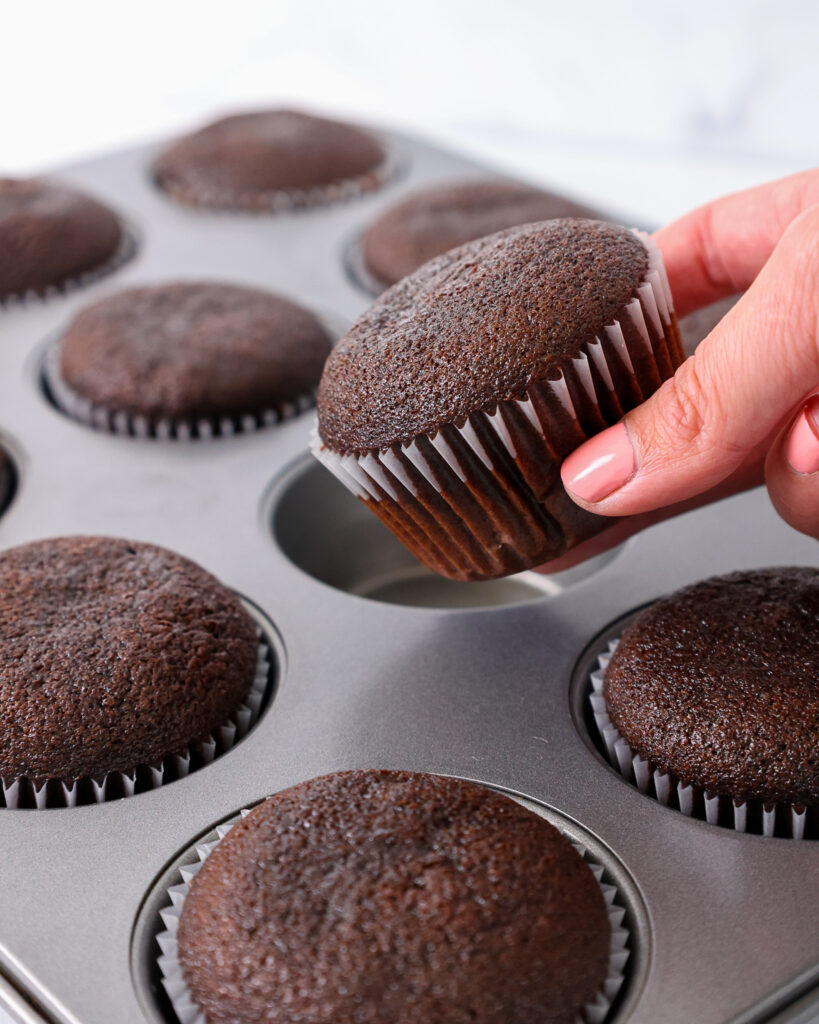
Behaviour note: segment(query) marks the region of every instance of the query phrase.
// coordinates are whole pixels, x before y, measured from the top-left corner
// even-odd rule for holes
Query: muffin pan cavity
[[[475,583],[447,580],[426,569],[367,508],[329,473],[310,458],[299,459],[274,486],[269,502],[273,535],[279,547],[294,564],[318,581],[353,595],[390,604],[445,609],[481,609],[524,604],[552,596],[595,574],[617,556],[615,551],[607,552],[574,568],[551,574],[530,571],[493,581]]]
[[[15,462],[6,448],[0,442],[0,517],[5,512],[13,500],[18,485],[18,473]]]
[[[181,852],[154,882],[146,896],[135,922],[131,947],[131,967],[133,982],[147,1019],[154,1024],[199,1024],[204,1019],[180,988],[175,950],[175,936],[179,913],[191,881],[217,844],[252,808],[247,808],[216,825]],[[572,843],[592,870],[604,892],[612,928],[611,973],[617,976],[617,982],[608,986],[610,999],[602,997],[578,1019],[581,1024],[614,1024],[626,1020],[644,982],[651,955],[651,937],[647,912],[639,891],[627,869],[611,851],[584,827],[553,808],[513,793],[506,793],[529,810],[543,817]]]

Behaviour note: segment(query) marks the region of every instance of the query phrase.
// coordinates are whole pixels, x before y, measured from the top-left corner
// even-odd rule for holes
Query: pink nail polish
[[[629,481],[634,474],[636,468],[634,452],[626,427],[622,424],[618,424],[596,435],[568,456],[562,465],[561,476],[566,490],[588,502],[597,502],[608,496]]]
[[[801,474],[811,474],[819,471],[819,397],[813,397],[805,405],[796,420],[788,436],[785,446],[785,456],[794,471]]]

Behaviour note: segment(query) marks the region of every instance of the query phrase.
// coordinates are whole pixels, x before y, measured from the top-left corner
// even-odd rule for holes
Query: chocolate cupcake
[[[562,219],[512,228],[466,245],[432,261],[384,293],[336,346],[325,364],[318,397],[318,432],[313,453],[376,513],[427,567],[454,579],[486,579],[510,574],[553,559],[612,523],[576,507],[561,485],[559,470],[564,456],[654,392],[682,360],[681,348],[660,253],[648,238],[600,221]]]
[[[43,294],[51,288],[61,288],[107,269],[118,261],[125,241],[120,221],[110,209],[81,192],[54,182],[37,179],[0,179],[0,301],[29,293]]]
[[[596,212],[564,197],[519,183],[508,181],[486,180],[439,186],[415,193],[387,210],[366,230],[361,239],[361,253],[366,269],[385,287],[412,273],[429,260],[465,243],[513,226],[560,217],[597,217]]]
[[[47,365],[47,381],[57,404],[76,419],[122,433],[170,436],[207,435],[251,429],[277,421],[312,405],[314,392],[333,339],[316,317],[298,305],[272,293],[228,284],[191,282],[157,285],[127,290],[101,300],[82,311],[63,333]]]
[[[552,825],[509,798],[461,780],[400,772],[354,770],[315,779],[278,794],[256,808],[219,843],[198,874],[184,903],[178,934],[178,956],[189,991],[209,1024],[294,1024],[298,1021],[451,1024],[541,1024],[544,1020],[574,1024],[578,1014],[600,992],[608,971],[610,926],[600,886],[582,858]]]
[[[0,777],[6,806],[68,804],[132,793],[139,777],[144,786],[160,785],[165,775],[185,774],[193,752],[215,744],[214,732],[229,726],[236,730],[236,716],[256,686],[258,646],[255,624],[237,597],[196,564],[174,553],[152,545],[104,537],[73,537],[32,542],[0,553]]]
[[[153,167],[156,183],[177,201],[199,206],[239,210],[270,211],[346,198],[377,187],[388,173],[387,153],[381,142],[368,132],[348,124],[291,110],[265,110],[224,117],[177,141],[161,154]]]
[[[816,825],[819,794],[819,570],[805,567],[739,572],[706,580],[677,592],[647,609],[625,630],[602,675],[601,731],[614,728],[608,744],[624,743],[628,750],[619,754],[627,774],[634,757],[641,761],[645,788],[690,813],[745,830],[792,835]]]

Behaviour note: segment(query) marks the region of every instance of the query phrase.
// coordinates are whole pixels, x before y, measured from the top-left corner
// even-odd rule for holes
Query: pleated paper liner
[[[505,400],[437,430],[382,450],[343,455],[330,450],[315,433],[311,446],[312,454],[379,517],[423,564],[442,575],[456,579],[489,579],[518,572],[556,557],[610,525],[613,520],[593,515],[577,507],[564,490],[558,473],[563,459],[590,437],[620,420],[625,412],[651,396],[684,359],[661,253],[648,236],[636,231],[648,248],[648,270],[634,297],[608,326],[550,379],[531,380],[523,398]]]
[[[105,262],[84,272],[41,290],[31,289],[23,293],[0,297],[0,311],[5,309],[10,311],[21,308],[34,307],[45,302],[73,294],[96,283],[114,273],[134,257],[138,249],[136,230],[126,222],[120,221],[121,232],[119,245],[113,255]]]
[[[588,697],[602,748],[613,767],[642,793],[690,817],[740,832],[772,837],[798,839],[819,839],[819,808],[787,803],[766,803],[752,800],[745,801],[718,794],[712,794],[697,785],[684,783],[671,773],[661,771],[632,749],[610,720],[603,693],[604,673],[620,640],[612,640],[605,651],[598,655],[598,667],[590,676]]]
[[[402,162],[398,149],[392,141],[376,135],[384,153],[383,161],[364,174],[318,186],[269,190],[253,190],[242,193],[228,188],[193,188],[160,179],[155,168],[151,167],[151,179],[157,188],[175,201],[188,206],[225,213],[279,214],[315,208],[356,199],[380,188],[397,175]]]
[[[206,1024],[204,1013],[195,1002],[186,984],[178,957],[177,931],[185,900],[194,879],[213,850],[235,825],[250,813],[250,809],[244,809],[238,817],[218,827],[197,846],[188,859],[178,870],[182,880],[168,889],[166,902],[160,913],[164,929],[155,936],[161,952],[157,961],[165,990],[180,1024]],[[604,865],[597,860],[580,844],[567,835],[573,846],[588,865],[601,888],[606,905],[611,931],[609,961],[607,977],[595,1001],[586,1005],[577,1017],[577,1024],[603,1024],[607,1019],[613,1003],[625,980],[625,972],[630,953],[629,946],[630,934],[626,926],[626,909],[616,886],[609,882]]]
[[[206,736],[190,744],[183,753],[169,756],[156,764],[139,766],[128,772],[112,772],[97,778],[83,778],[68,782],[58,779],[51,779],[38,784],[29,778],[0,779],[0,808],[42,810],[100,803],[132,796],[183,778],[228,752],[254,727],[270,694],[275,674],[275,659],[272,648],[260,629],[256,670],[249,692],[229,720]]]
[[[193,419],[158,417],[134,414],[94,403],[80,395],[66,383],[61,374],[59,364],[59,339],[48,348],[43,364],[42,378],[46,395],[57,409],[70,418],[90,428],[120,436],[147,439],[185,441],[231,437],[271,427],[297,417],[315,407],[315,390],[273,408],[258,413],[229,415]]]

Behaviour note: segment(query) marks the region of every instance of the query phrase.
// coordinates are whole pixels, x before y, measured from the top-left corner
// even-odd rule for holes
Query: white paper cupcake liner
[[[81,778],[68,783],[63,780],[51,779],[38,785],[29,778],[0,779],[0,808],[44,810],[61,807],[73,807],[83,804],[102,803],[159,788],[167,783],[184,778],[192,771],[209,764],[235,746],[254,726],[264,705],[275,662],[272,648],[260,630],[257,664],[250,690],[242,703],[224,724],[205,737],[190,744],[184,753],[167,757],[155,764],[139,766],[129,772],[111,772],[99,778]]]
[[[41,290],[31,289],[24,293],[8,295],[0,298],[0,311],[32,307],[73,294],[96,283],[115,272],[134,257],[138,249],[138,241],[135,229],[126,222],[120,220],[121,234],[119,244],[113,255],[105,262],[81,274]]]
[[[610,720],[603,692],[604,674],[620,639],[614,639],[598,657],[598,666],[589,679],[589,700],[593,717],[602,746],[612,766],[642,793],[657,800],[664,806],[675,808],[687,816],[739,832],[800,840],[805,838],[809,827],[808,809],[786,803],[764,803],[752,800],[744,801],[717,794],[712,795],[697,785],[684,783],[671,773],[661,771],[632,749]]]
[[[157,959],[163,986],[180,1024],[207,1024],[204,1013],[195,1002],[185,981],[178,956],[177,933],[184,903],[194,879],[213,850],[235,825],[250,813],[251,809],[244,809],[237,818],[219,826],[192,850],[189,858],[179,868],[180,882],[167,889],[167,900],[159,913],[164,928],[155,936],[161,953]],[[609,961],[606,979],[595,1001],[586,1005],[577,1016],[577,1024],[603,1024],[625,980],[625,970],[630,954],[626,910],[616,886],[609,882],[605,866],[570,836],[563,833],[587,863],[600,887],[605,901],[611,930]]]
[[[254,190],[243,193],[230,189],[187,188],[181,185],[161,183],[154,168],[150,177],[158,190],[177,202],[207,211],[229,214],[246,214],[271,215],[309,209],[352,200],[380,188],[397,174],[401,163],[395,143],[375,134],[385,153],[382,162],[364,174],[323,185],[302,189]]]
[[[666,275],[658,248],[646,234],[635,232],[646,244],[649,265],[644,280],[622,314],[562,368],[553,379],[531,381],[522,399],[503,400],[491,409],[479,410],[461,423],[446,424],[436,431],[384,449],[341,456],[323,443],[316,430],[311,441],[311,453],[354,494],[367,504],[424,564],[443,575],[461,579],[490,578],[529,568],[563,552],[611,523],[580,510],[562,488],[558,470],[566,455],[651,395],[682,361],[682,351]]]
[[[120,436],[146,439],[184,441],[207,440],[230,437],[250,433],[276,425],[297,417],[315,407],[316,390],[261,413],[195,419],[157,417],[133,414],[94,403],[80,395],[66,383],[61,374],[59,364],[59,338],[48,349],[43,363],[42,374],[47,393],[57,409],[70,418],[90,428]]]

